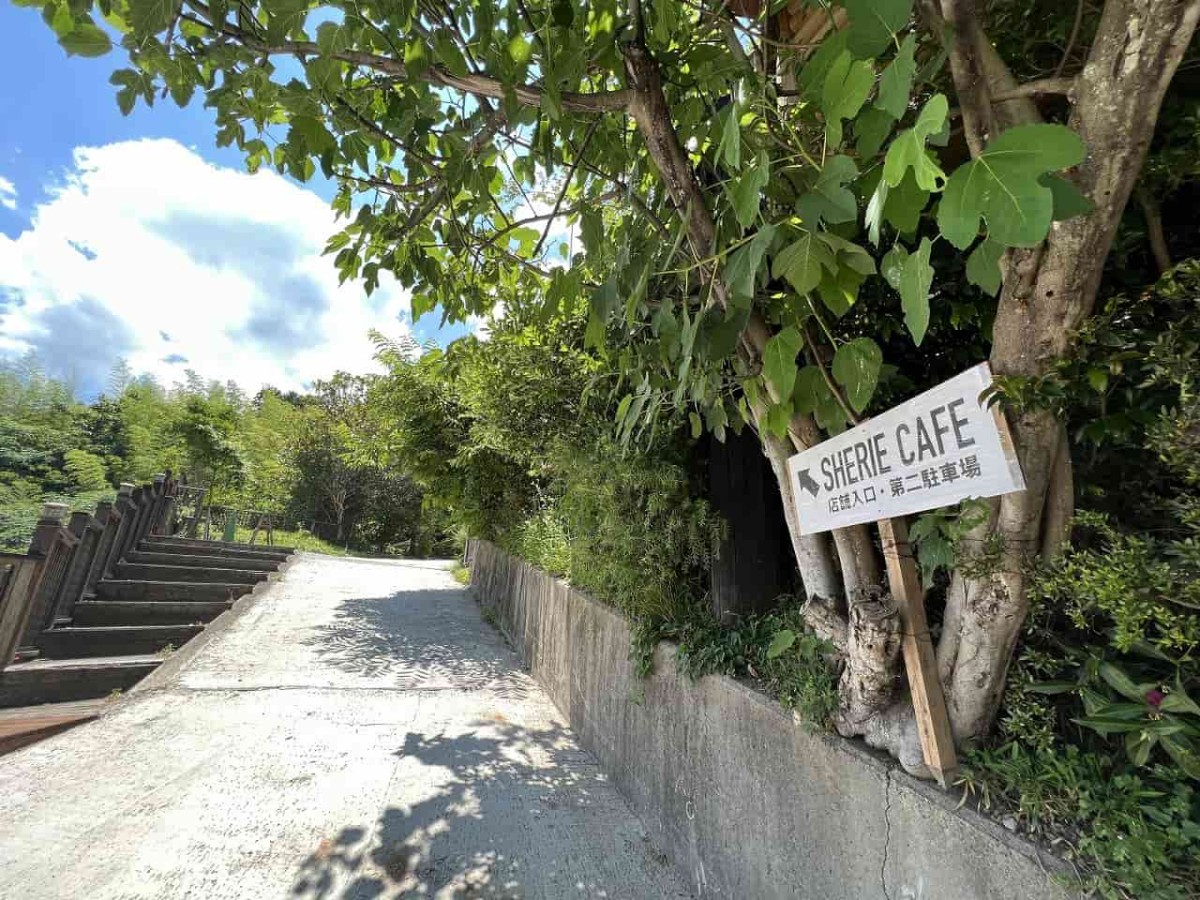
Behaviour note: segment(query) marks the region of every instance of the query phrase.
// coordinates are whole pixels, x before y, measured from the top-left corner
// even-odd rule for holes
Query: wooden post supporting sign
[[[897,605],[902,631],[902,649],[924,761],[943,788],[948,787],[958,766],[953,737],[947,712],[934,649],[928,626],[924,601],[915,560],[908,539],[907,524],[903,518],[881,520],[879,525],[890,588]]]

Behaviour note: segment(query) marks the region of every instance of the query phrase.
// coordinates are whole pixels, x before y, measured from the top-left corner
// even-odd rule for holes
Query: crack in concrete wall
[[[891,795],[891,772],[885,772],[884,795],[885,801],[883,813],[885,831],[880,870],[880,882],[885,900],[891,900],[886,878],[888,858],[892,834],[892,827],[890,817],[892,800]]]

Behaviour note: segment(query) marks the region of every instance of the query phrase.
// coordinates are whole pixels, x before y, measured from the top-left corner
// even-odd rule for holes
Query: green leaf
[[[883,217],[895,227],[899,232],[907,234],[916,230],[922,213],[929,201],[930,191],[919,186],[913,171],[908,171],[898,185],[889,188],[886,202],[883,208]]]
[[[316,90],[326,94],[333,95],[337,93],[342,85],[342,65],[337,59],[322,57],[318,57],[309,60],[305,65],[308,80],[310,85]]]
[[[896,121],[894,117],[875,105],[862,112],[855,120],[854,127],[856,139],[856,149],[860,158],[865,160],[874,157],[882,147]]]
[[[845,414],[837,400],[829,389],[819,368],[815,366],[806,366],[799,372],[792,397],[797,413],[804,415],[812,415],[820,427],[836,434],[845,428],[846,423]]]
[[[1109,383],[1109,370],[1105,368],[1095,367],[1090,367],[1087,373],[1087,379],[1090,386],[1098,393],[1103,393],[1107,390]]]
[[[1005,246],[1033,247],[1041,242],[1048,232],[1054,213],[1054,189],[1042,183],[1042,175],[1079,164],[1084,156],[1084,147],[1077,134],[1065,126],[1054,124],[1036,124],[1011,128],[992,141],[979,157],[955,170],[947,183],[938,211],[938,225],[943,235],[957,248],[965,249],[979,233],[981,217],[986,223],[989,237]]]
[[[894,36],[909,23],[912,12],[912,0],[845,0],[844,5],[850,17],[851,23],[848,36],[848,46],[855,55],[864,58],[878,56],[892,41]]]
[[[695,439],[699,439],[703,432],[703,423],[701,418],[695,411],[690,411],[688,416],[691,427],[691,436]]]
[[[532,55],[532,44],[528,41],[520,34],[515,34],[510,40],[507,47],[509,56],[519,65],[524,65],[528,63]]]
[[[323,22],[317,27],[316,40],[320,52],[325,55],[329,55],[349,49],[351,45],[351,39],[345,24],[333,22]]]
[[[876,271],[874,259],[864,248],[831,232],[818,232],[817,237],[827,245],[836,255],[838,264],[847,266],[862,275],[873,275]]]
[[[829,224],[837,224],[852,221],[856,218],[857,208],[855,195],[843,185],[858,176],[857,166],[848,156],[838,155],[827,160],[811,190],[800,198],[795,207],[805,223],[814,226],[819,218]]]
[[[966,275],[969,282],[977,286],[990,295],[994,296],[998,293],[1002,283],[1002,272],[1000,266],[1000,261],[1005,249],[1002,245],[989,239],[985,239],[976,246],[967,259],[966,268]]]
[[[880,270],[885,279],[892,288],[899,293],[901,289],[901,279],[904,265],[909,257],[908,250],[898,243],[890,249],[881,262]]]
[[[722,315],[719,310],[714,310],[714,315],[704,317],[702,333],[705,358],[711,360],[721,360],[731,355],[737,347],[738,340],[749,319],[750,303],[736,306],[732,306],[727,316]]]
[[[790,396],[793,390],[798,370],[796,357],[803,345],[803,339],[799,331],[793,326],[788,326],[770,338],[764,347],[763,356],[763,374],[775,389],[778,396],[785,398]]]
[[[1099,674],[1108,684],[1128,699],[1136,701],[1144,701],[1146,692],[1130,679],[1121,669],[1109,662],[1102,662],[1099,667]]]
[[[1058,695],[1073,692],[1078,688],[1078,683],[1071,681],[1059,681],[1055,682],[1044,682],[1031,684],[1027,686],[1027,690],[1036,693],[1046,695]]]
[[[465,58],[448,31],[439,31],[435,39],[434,49],[440,62],[453,74],[457,76],[465,76],[468,72],[468,67]]]
[[[835,353],[831,366],[833,378],[845,389],[846,398],[855,412],[861,413],[867,406],[876,389],[883,359],[881,350],[873,339],[861,337],[842,344]]]
[[[1119,734],[1141,731],[1145,725],[1143,721],[1115,715],[1097,715],[1088,717],[1072,719],[1074,723],[1095,731],[1102,735]]]
[[[634,398],[632,394],[628,394],[623,397],[618,406],[616,413],[616,422],[619,427],[623,424],[629,411],[630,406]]]
[[[905,260],[900,276],[900,292],[905,323],[913,337],[915,344],[919,346],[922,342],[928,327],[930,313],[929,302],[929,295],[934,273],[929,261],[932,245],[928,238],[922,238],[919,249]]]
[[[764,424],[768,432],[778,438],[783,438],[787,436],[789,426],[792,413],[790,402],[771,404],[767,411]]]
[[[785,278],[798,293],[805,294],[815,289],[821,280],[822,271],[826,269],[833,270],[836,264],[832,253],[826,244],[815,237],[811,231],[803,231],[800,238],[777,254],[773,262],[772,271],[775,278]]]
[[[59,37],[59,42],[69,55],[75,55],[87,57],[97,57],[105,54],[112,49],[112,44],[108,35],[100,28],[92,24],[79,23],[71,31]]]
[[[880,178],[869,200],[864,219],[864,223],[868,231],[868,238],[876,247],[880,241],[883,211],[887,201],[889,190],[887,182]]]
[[[732,188],[730,194],[735,216],[742,227],[747,228],[752,225],[758,214],[762,193],[770,178],[770,160],[766,153],[760,152],[753,163],[745,169]]]
[[[767,648],[765,655],[767,659],[773,659],[777,658],[793,646],[796,640],[796,634],[791,630],[786,629],[776,632]]]
[[[812,415],[821,401],[819,395],[823,392],[828,393],[828,388],[819,368],[814,365],[808,365],[801,369],[797,376],[792,398],[796,413],[802,415]]]
[[[826,144],[831,148],[838,146],[842,140],[842,120],[855,118],[874,85],[874,68],[869,60],[854,60],[849,51],[843,51],[831,66],[823,84],[821,106],[826,118]]]
[[[751,240],[734,251],[729,256],[725,271],[725,279],[733,301],[740,305],[747,305],[754,295],[757,282],[757,274],[761,266],[763,258],[773,239],[776,229],[775,225],[768,225],[758,231]]]
[[[142,38],[165,30],[175,18],[181,9],[182,0],[129,0],[128,21],[135,35]]]
[[[1191,778],[1200,780],[1200,755],[1191,741],[1179,735],[1165,735],[1160,738],[1163,747],[1171,757],[1174,762]]]
[[[416,38],[408,41],[404,49],[403,61],[408,75],[412,78],[420,77],[422,73],[426,71],[429,65],[429,55],[427,46],[422,39]]]
[[[1200,717],[1200,707],[1178,685],[1164,697],[1159,707],[1163,712],[1182,713],[1189,713]]]
[[[824,305],[837,317],[842,317],[852,308],[857,299],[859,289],[866,278],[849,267],[840,267],[834,272],[826,272],[817,288],[818,293]]]
[[[1053,201],[1053,220],[1060,221],[1089,213],[1094,209],[1094,205],[1090,199],[1083,195],[1075,185],[1061,176],[1048,174],[1041,177],[1040,182],[1051,190]]]
[[[337,146],[335,138],[326,130],[322,120],[306,116],[296,116],[291,120],[289,132],[289,142],[297,138],[311,155],[319,156],[327,151],[336,150]]]
[[[1148,760],[1152,749],[1158,741],[1158,737],[1143,733],[1128,733],[1125,738],[1124,743],[1126,754],[1132,763],[1136,766],[1144,766]]]
[[[948,101],[943,94],[936,94],[927,101],[912,128],[903,131],[892,141],[885,158],[883,177],[892,188],[898,186],[909,169],[913,170],[917,184],[922,190],[931,191],[940,189],[945,179],[945,174],[927,152],[925,145],[929,137],[939,132],[945,125],[949,109]]]
[[[723,160],[730,169],[736,171],[741,167],[741,134],[739,120],[739,115],[736,104],[730,104],[724,113],[724,121],[721,140],[717,149],[717,155],[718,161]]]
[[[818,48],[799,70],[798,79],[798,86],[806,100],[819,103],[826,77],[832,67],[846,49],[848,29],[839,29],[821,41]]]
[[[599,210],[587,205],[581,213],[580,218],[581,236],[585,251],[590,256],[603,256],[604,225],[602,217]]]
[[[915,50],[916,46],[916,35],[910,32],[906,37],[894,59],[881,76],[875,106],[887,112],[897,120],[903,118],[907,108],[913,80],[916,72]]]
[[[610,277],[592,293],[589,319],[585,334],[585,345],[589,347],[603,347],[607,321],[619,303],[619,299],[614,278]]]
[[[274,43],[281,42],[302,25],[307,14],[308,8],[308,0],[263,0],[262,7],[269,14],[267,22],[267,41]]]

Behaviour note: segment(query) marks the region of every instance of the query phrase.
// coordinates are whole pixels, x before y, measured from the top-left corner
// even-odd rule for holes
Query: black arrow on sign
[[[809,469],[798,470],[797,477],[798,481],[801,487],[811,493],[814,497],[818,495],[819,491],[819,484],[809,475]]]

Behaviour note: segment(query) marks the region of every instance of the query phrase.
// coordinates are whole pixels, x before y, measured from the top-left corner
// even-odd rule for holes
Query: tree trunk
[[[1010,253],[995,324],[991,362],[997,375],[1038,377],[1067,355],[1075,330],[1092,310],[1109,249],[1151,141],[1163,96],[1192,37],[1200,11],[1199,0],[1108,0],[1087,62],[1077,84],[1077,99],[1070,122],[1084,140],[1088,154],[1074,181],[1095,204],[1093,213],[1055,224],[1043,247]],[[959,744],[981,738],[990,728],[1000,700],[1011,656],[1027,610],[1028,566],[1041,548],[1044,514],[1066,438],[1061,423],[1045,411],[1031,411],[1014,416],[1012,426],[1028,489],[994,502],[991,518],[968,537],[967,549],[952,582],[938,656],[953,728]]]
[[[763,424],[765,411],[761,406],[752,410],[758,433],[775,472],[800,573],[810,603],[805,615],[812,628],[844,652],[855,649],[858,662],[846,664],[839,691],[843,709],[848,711],[848,721],[868,721],[890,703],[900,671],[899,641],[889,642],[882,637],[891,629],[900,632],[895,609],[878,603],[882,578],[878,555],[869,528],[860,525],[832,532],[840,578],[834,575],[834,564],[826,537],[802,536],[793,510],[790,483],[786,472],[787,442],[797,451],[809,448],[821,440],[817,427],[809,417],[794,415],[789,424],[788,442],[773,441]],[[678,140],[662,88],[657,64],[638,40],[624,48],[627,79],[634,96],[628,108],[677,209],[686,218],[687,236],[697,258],[704,259],[712,253],[716,229],[690,162]],[[770,332],[766,322],[753,312],[742,336],[741,356],[750,369],[759,368]],[[711,269],[704,274],[712,280],[714,297],[724,306],[727,293],[719,271]],[[847,622],[841,603],[862,609]],[[857,636],[849,628],[852,623],[858,630]]]

